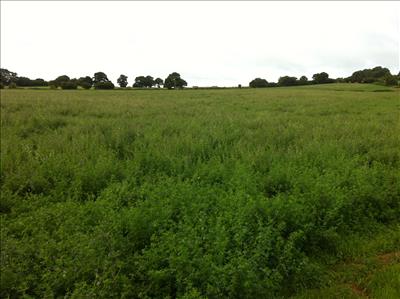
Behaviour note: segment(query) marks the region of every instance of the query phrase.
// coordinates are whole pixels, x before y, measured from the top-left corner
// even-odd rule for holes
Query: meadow
[[[349,83],[260,89],[182,90],[1,90],[1,298],[364,298],[400,298],[400,162],[399,89],[374,85]]]

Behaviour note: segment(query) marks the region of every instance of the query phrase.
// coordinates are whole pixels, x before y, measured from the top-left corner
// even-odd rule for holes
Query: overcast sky
[[[189,85],[206,86],[214,85],[225,86],[247,85],[255,77],[265,78],[269,81],[276,81],[280,76],[287,75],[312,77],[315,72],[327,71],[332,78],[349,76],[353,71],[378,65],[386,66],[394,73],[399,73],[400,23],[400,2],[371,2],[226,2],[118,2],[114,1],[26,2],[1,1],[1,66],[24,76],[49,80],[63,74],[75,77],[90,75],[103,70],[114,83],[120,74],[128,75],[129,86],[133,83],[135,77],[141,75],[165,78],[171,72],[179,72]]]

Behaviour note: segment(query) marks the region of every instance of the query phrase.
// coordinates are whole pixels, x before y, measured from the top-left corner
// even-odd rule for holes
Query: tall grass
[[[399,91],[375,92],[373,84],[360,93],[360,85],[340,84],[333,89],[321,87],[299,88],[156,91],[77,91],[1,90],[1,272],[1,297],[27,295],[37,297],[109,298],[114,297],[139,298],[265,298],[293,294],[300,289],[321,285],[325,263],[320,257],[340,258],[341,237],[354,233],[361,234],[378,226],[399,223],[400,216],[399,159]]]

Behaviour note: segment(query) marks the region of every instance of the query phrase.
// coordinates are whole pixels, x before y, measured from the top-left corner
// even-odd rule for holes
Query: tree
[[[250,82],[249,85],[250,87],[255,88],[260,88],[267,87],[268,85],[268,84],[267,80],[259,78],[256,78]]]
[[[84,76],[86,77],[80,77],[77,81],[77,85],[85,89],[90,89],[92,87],[93,83],[93,79],[89,76]]]
[[[396,76],[392,75],[385,75],[384,80],[384,84],[387,86],[393,86],[398,85],[398,78]]]
[[[121,88],[125,88],[128,84],[127,78],[129,78],[125,75],[121,74],[117,80],[117,82],[120,86]]]
[[[0,82],[4,85],[8,85],[13,82],[15,83],[17,80],[17,73],[13,72],[10,71],[6,69],[0,68]]]
[[[153,77],[148,75],[148,76],[145,77],[145,87],[151,88],[151,87],[155,85],[154,79]]]
[[[175,89],[179,88],[180,89],[187,85],[187,82],[181,78],[179,73],[175,72],[174,72],[170,74],[169,75],[165,80],[164,83],[164,87],[170,89],[174,88]]]
[[[56,87],[60,87],[63,83],[71,81],[70,80],[70,79],[67,75],[63,75],[58,77],[53,81]]]
[[[284,76],[279,78],[278,83],[279,86],[292,86],[297,85],[297,79],[296,77]]]
[[[162,86],[164,83],[162,79],[160,78],[156,78],[154,81],[154,82],[157,86],[159,89],[161,84]]]
[[[96,85],[97,83],[104,82],[110,82],[110,81],[105,73],[101,72],[96,72],[94,75],[93,79],[93,83]]]
[[[137,87],[142,88],[146,86],[146,77],[142,76],[139,76],[135,78],[135,83],[134,81],[133,87]]]
[[[305,76],[301,76],[298,82],[299,85],[307,85],[308,83],[308,78]]]
[[[97,89],[114,89],[115,85],[114,87],[114,84],[110,81],[106,82],[99,82],[94,85],[94,88]]]
[[[36,78],[38,79],[32,80],[33,87],[34,86],[48,86],[48,82],[41,78]]]
[[[33,84],[32,80],[26,77],[18,77],[15,83],[18,85],[16,86],[22,86],[20,87],[24,86],[26,87],[33,86]]]
[[[65,81],[60,84],[61,88],[64,89],[77,89],[78,85],[77,86],[76,80],[71,80],[69,81]]]
[[[389,69],[381,67],[382,66],[378,66],[371,69],[366,69],[357,71],[352,74],[348,79],[348,81],[355,83],[372,83],[381,81],[381,82],[385,80],[385,77],[390,76],[391,74]]]
[[[105,73],[101,72],[97,72],[94,74],[93,81],[94,85],[93,83],[95,89],[114,89],[114,84],[110,81]]]
[[[314,77],[312,77],[315,84],[322,84],[327,83],[331,83],[335,80],[330,79],[328,73],[324,72],[320,72],[322,73],[317,73],[312,76]]]

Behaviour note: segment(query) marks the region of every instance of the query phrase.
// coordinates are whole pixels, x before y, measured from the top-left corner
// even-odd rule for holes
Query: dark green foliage
[[[1,195],[1,265],[0,298],[286,298],[304,288],[323,286],[332,278],[323,276],[325,267],[343,257],[344,252],[358,249],[350,246],[343,248],[344,237],[369,234],[377,227],[399,224],[400,212],[398,114],[398,92],[393,88],[373,85],[330,84],[286,88],[166,91],[162,90],[97,91],[63,92],[56,91],[2,90]],[[374,93],[379,87],[392,92]],[[399,251],[398,245],[388,249]],[[387,242],[396,243],[392,236]]]
[[[133,85],[133,87],[144,88],[150,88],[156,84],[156,83],[153,78],[154,77],[147,75],[149,76],[139,76],[135,78],[135,82]]]
[[[18,77],[17,78],[17,73],[9,71],[9,70],[2,68],[0,68],[0,81],[4,86],[8,86],[11,83],[15,83]]]
[[[259,78],[255,78],[257,79],[252,80],[249,84],[250,87],[255,88],[260,88],[267,87],[268,85],[268,84],[267,80]]]
[[[63,89],[77,89],[78,86],[76,82],[72,80],[69,81],[61,82],[60,86],[62,90]]]
[[[390,76],[391,74],[389,70],[389,69],[381,67],[382,66],[377,66],[377,67],[370,69],[366,69],[354,72],[349,78],[349,81],[355,83],[370,83],[383,81],[385,77]]]
[[[329,75],[325,72],[320,72],[322,73],[317,73],[313,75],[313,83],[316,84],[320,84],[333,83],[336,81],[333,79],[329,78]]]
[[[399,85],[399,83],[400,79],[396,76],[390,75],[385,75],[384,80],[384,84],[387,86],[394,86]]]
[[[164,81],[160,78],[156,78],[154,81],[154,82],[157,86],[159,89],[164,83]]]
[[[95,85],[99,83],[101,83],[110,82],[110,81],[105,73],[101,72],[96,72],[94,75],[93,80],[93,84]]]
[[[179,73],[174,72],[174,73],[169,74],[169,76],[165,79],[164,83],[164,87],[170,89],[181,89],[186,86],[187,86],[187,82],[181,78]]]
[[[308,78],[305,76],[301,76],[299,80],[298,81],[298,85],[306,85],[310,82],[308,82]]]
[[[115,85],[114,87],[114,84],[110,81],[106,82],[100,82],[94,83],[94,88],[97,89],[114,89]]]
[[[25,87],[30,87],[47,86],[48,84],[49,83],[40,78],[33,80],[30,79],[26,77],[18,77],[16,81],[16,83],[18,86]]]
[[[57,77],[55,80],[49,81],[49,85],[53,86],[57,87],[55,88],[61,87],[62,84],[65,83],[69,82],[70,80],[69,76],[65,75],[64,75]]]
[[[278,83],[279,86],[293,86],[297,85],[297,79],[296,77],[284,76],[279,78]]]
[[[78,86],[82,87],[84,89],[90,89],[93,85],[93,79],[91,77],[87,76],[85,77],[80,77],[77,81]]]
[[[121,88],[125,88],[128,84],[127,77],[128,79],[128,77],[122,74],[121,74],[117,80],[117,82],[120,86]]]

